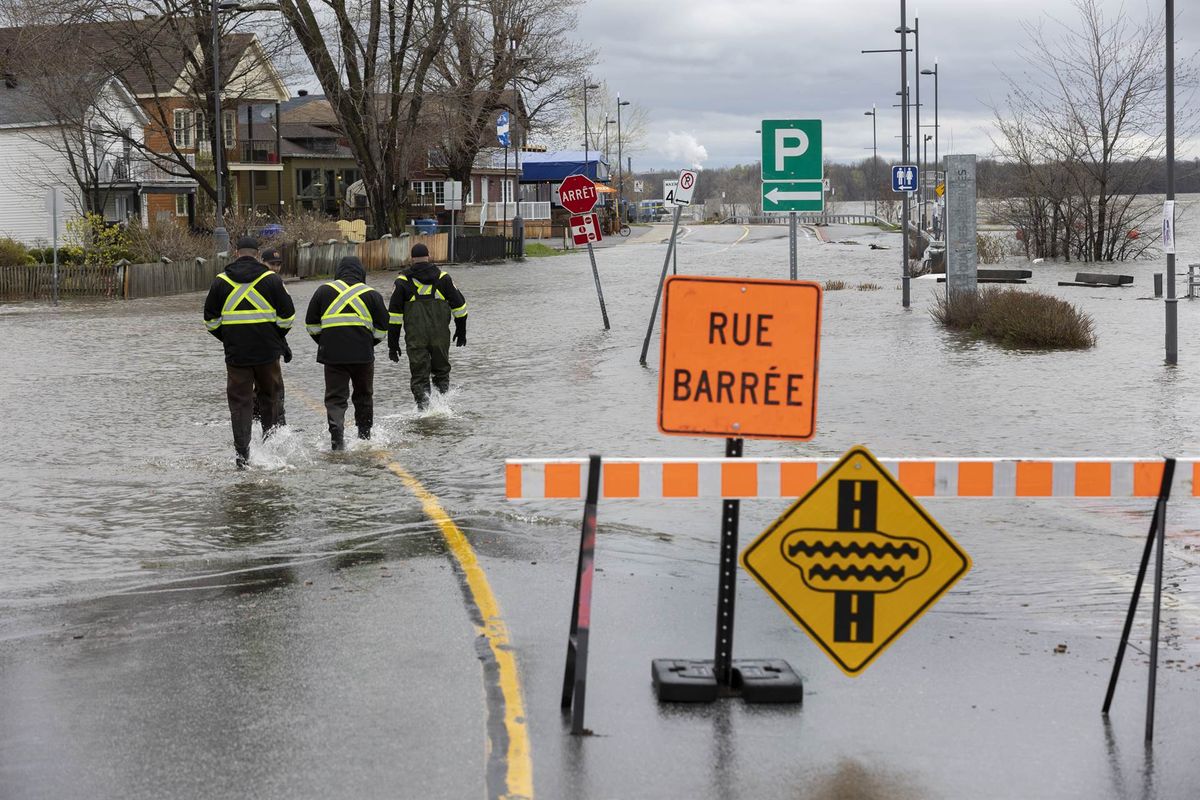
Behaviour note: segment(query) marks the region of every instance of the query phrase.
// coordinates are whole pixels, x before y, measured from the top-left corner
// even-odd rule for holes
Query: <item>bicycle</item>
[[[619,229],[619,235],[622,237],[629,237],[631,234],[631,228],[628,224],[622,223]]]

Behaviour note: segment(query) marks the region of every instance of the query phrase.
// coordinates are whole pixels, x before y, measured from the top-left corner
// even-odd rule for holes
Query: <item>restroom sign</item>
[[[809,440],[815,432],[822,289],[818,283],[790,281],[684,276],[671,276],[666,283],[662,322],[658,425],[662,433],[712,437]]]

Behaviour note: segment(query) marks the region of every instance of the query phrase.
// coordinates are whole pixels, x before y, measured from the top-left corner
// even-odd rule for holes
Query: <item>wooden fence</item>
[[[203,291],[208,289],[212,280],[226,265],[225,261],[192,260],[168,263],[130,264],[112,267],[71,265],[59,265],[59,296],[137,299]],[[307,278],[333,275],[338,262],[345,256],[358,256],[368,271],[396,271],[410,262],[411,247],[419,242],[427,245],[433,262],[445,262],[448,258],[448,233],[416,236],[408,235],[362,243],[337,243],[300,247],[286,244],[283,249],[285,261],[284,274]],[[53,296],[53,265],[0,266],[0,301],[23,300],[50,300]]]

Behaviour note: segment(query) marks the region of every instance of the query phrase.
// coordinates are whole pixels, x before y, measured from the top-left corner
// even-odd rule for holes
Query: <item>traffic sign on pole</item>
[[[663,312],[658,421],[662,433],[699,436],[807,440],[815,434],[818,357],[822,291],[818,283],[775,280],[674,276],[667,280]]]
[[[763,207],[764,212],[824,211],[822,128],[822,120],[808,119],[804,120],[763,120],[761,124],[762,146],[761,168]]]
[[[857,676],[971,568],[971,558],[905,490],[865,447],[853,447],[818,483],[741,553],[741,564],[848,676]]]
[[[559,188],[559,203],[573,214],[585,214],[591,211],[597,202],[598,196],[595,185],[590,179],[582,175],[571,175],[563,180]]]
[[[578,245],[586,245],[593,242],[598,242],[602,240],[600,226],[596,214],[588,213],[589,214],[570,216],[569,221],[574,243]]]
[[[680,206],[686,206],[690,205],[695,189],[697,173],[693,171],[684,169],[680,171],[678,179],[675,182],[675,187],[673,197],[668,201]]]
[[[917,191],[918,181],[918,167],[915,165],[894,165],[891,167],[892,183],[892,191],[896,193],[910,193]]]

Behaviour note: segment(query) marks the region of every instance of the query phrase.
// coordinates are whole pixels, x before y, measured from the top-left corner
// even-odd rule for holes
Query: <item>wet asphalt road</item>
[[[602,333],[585,255],[453,270],[471,305],[470,346],[457,351],[449,406],[422,417],[412,413],[404,366],[380,362],[375,442],[343,456],[327,453],[313,343],[293,335],[297,360],[287,367],[289,434],[254,452],[255,470],[233,473],[218,343],[201,332],[198,295],[132,303],[0,308],[7,364],[0,391],[17,458],[4,461],[0,577],[0,795],[17,798],[482,797],[497,787],[487,754],[491,703],[469,600],[440,535],[412,494],[376,458],[384,450],[434,492],[471,541],[503,611],[521,673],[536,796],[596,798],[1189,798],[1200,792],[1194,706],[1200,658],[1200,514],[1183,502],[1171,509],[1157,740],[1150,756],[1141,744],[1148,612],[1142,615],[1109,728],[1098,713],[1150,508],[1116,501],[930,501],[925,505],[974,557],[975,570],[860,679],[846,679],[747,578],[740,581],[736,655],[786,657],[806,679],[802,708],[658,707],[648,682],[651,657],[711,655],[718,509],[691,501],[659,506],[617,501],[601,506],[588,713],[593,738],[570,738],[557,708],[580,508],[564,502],[508,504],[501,499],[504,457],[573,455],[719,455],[720,442],[662,437],[654,429],[655,372],[636,363],[663,252],[659,231],[597,252],[614,331]],[[864,243],[890,239],[850,228],[832,231],[845,245],[801,242],[801,277],[876,284],[879,290],[826,293],[818,438],[806,446],[749,442],[748,455],[835,454],[860,441],[882,455],[1191,455],[1200,452],[1196,371],[1161,367],[1161,305],[1147,301],[1148,273],[1130,290],[1077,290],[1068,295],[1095,315],[1101,344],[1088,354],[1020,354],[940,333],[925,316],[934,285],[915,282],[913,312],[899,309],[897,251],[869,251]],[[785,228],[693,227],[684,232],[681,272],[783,277],[788,267]],[[784,503],[743,503],[743,541],[770,523]],[[1199,311],[1181,302],[1181,331],[1194,332]],[[1049,268],[1034,281],[1048,289],[1070,268]],[[290,285],[301,308],[316,284]]]

